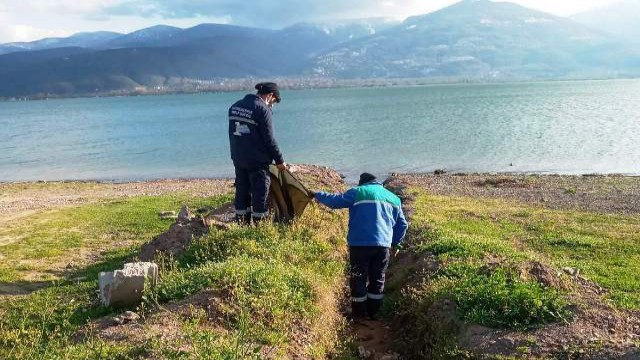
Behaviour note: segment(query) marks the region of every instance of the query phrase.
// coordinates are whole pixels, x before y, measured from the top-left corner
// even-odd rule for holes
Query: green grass
[[[193,242],[182,257],[161,260],[161,284],[145,294],[145,302],[138,310],[152,320],[158,309],[206,290],[218,295],[215,318],[210,318],[205,309],[193,305],[189,315],[170,314],[177,337],[150,336],[134,341],[115,341],[102,338],[98,332],[79,337],[79,330],[99,318],[112,315],[114,310],[100,306],[96,294],[98,272],[116,268],[133,256],[140,245],[167,229],[171,222],[159,220],[157,213],[162,210],[175,210],[185,202],[192,207],[222,204],[230,196],[202,199],[177,194],[152,197],[140,197],[39,213],[31,218],[18,220],[0,233],[3,238],[11,237],[18,240],[0,248],[5,257],[0,265],[0,284],[28,285],[33,282],[48,281],[47,287],[26,296],[3,298],[0,304],[0,359],[135,359],[139,358],[204,359],[290,358],[298,356],[323,359],[341,350],[348,356],[350,345],[341,332],[344,325],[338,311],[344,288],[346,213],[330,213],[312,205],[303,218],[288,226],[265,224],[258,227],[234,227],[224,231],[216,230]],[[581,274],[608,289],[611,303],[621,308],[640,309],[640,281],[636,279],[640,264],[640,216],[601,215],[587,212],[548,210],[511,201],[434,196],[418,189],[408,248],[411,252],[435,254],[442,267],[406,289],[400,283],[390,284],[384,312],[403,320],[400,330],[407,355],[455,358],[469,355],[457,347],[448,332],[453,325],[445,319],[433,318],[430,308],[443,300],[454,302],[462,321],[499,328],[528,329],[570,319],[565,292],[519,277],[522,264],[534,260],[559,268],[568,266],[581,269]],[[63,271],[67,262],[77,263],[72,271]],[[99,253],[98,258],[86,258],[88,253]],[[142,327],[153,333],[150,322]]]
[[[18,220],[11,225],[0,230],[0,238],[12,240],[9,244],[0,247],[0,253],[5,257],[0,264],[0,282],[10,283],[20,281],[49,281],[61,278],[67,264],[86,262],[86,258],[100,258],[100,253],[125,246],[137,246],[165,230],[171,222],[159,219],[158,212],[165,210],[178,210],[182,204],[188,203],[193,207],[208,205],[214,206],[230,200],[229,196],[199,199],[195,199],[184,193],[153,197],[145,196],[126,199],[108,201],[79,207],[47,211]]]
[[[418,197],[414,226],[424,229],[415,245],[419,251],[431,251],[443,259],[478,258],[490,254],[504,257],[517,262],[530,259],[548,263],[558,268],[571,267],[580,269],[582,275],[596,282],[610,291],[610,297],[617,306],[630,309],[640,309],[640,281],[637,277],[640,267],[640,216],[608,215],[577,211],[562,211],[537,208],[503,200],[476,199],[432,196],[423,194]]]
[[[230,305],[224,307],[225,326],[230,332],[231,339],[242,334],[243,342],[254,344],[263,350],[270,349],[279,357],[286,357],[286,352],[293,339],[306,333],[315,334],[319,340],[306,349],[307,355],[323,359],[331,350],[339,345],[335,338],[340,328],[337,301],[342,295],[342,284],[344,273],[344,216],[324,212],[314,206],[309,208],[304,218],[289,226],[265,224],[258,227],[238,227],[225,231],[215,231],[193,243],[188,252],[162,273],[162,282],[155,290],[147,294],[148,298],[161,303],[184,298],[205,289],[212,289],[223,295],[224,303]],[[251,323],[242,323],[249,313],[251,318]]]
[[[480,324],[494,328],[512,328],[525,330],[539,325],[569,318],[570,314],[559,292],[552,289],[547,289],[537,282],[520,280],[517,273],[506,267],[498,267],[488,274],[483,268],[464,263],[458,263],[444,268],[430,285],[430,291],[435,298],[448,297],[455,301],[464,320],[469,323]]]
[[[220,204],[228,200],[228,196],[209,199],[193,199],[178,194],[154,197],[140,197],[41,213],[38,222],[21,220],[4,234],[25,234],[23,239],[2,248],[3,254],[13,260],[2,264],[4,282],[20,282],[32,273],[45,273],[51,264],[69,261],[84,251],[103,251],[97,262],[82,264],[73,274],[74,280],[54,280],[47,287],[25,296],[7,297],[0,302],[0,359],[118,359],[157,358],[180,359],[247,359],[268,357],[285,358],[304,353],[311,358],[323,358],[343,347],[344,340],[337,338],[343,326],[338,310],[343,288],[346,220],[344,214],[330,213],[311,206],[303,218],[289,226],[265,224],[258,227],[235,227],[226,231],[214,231],[193,243],[185,255],[177,259],[162,259],[160,286],[145,295],[146,302],[137,310],[150,317],[167,302],[184,299],[205,289],[220,294],[219,319],[209,319],[202,308],[194,308],[191,316],[175,316],[175,325],[181,336],[169,339],[153,336],[137,341],[114,341],[102,338],[98,333],[82,335],[79,331],[89,323],[104,316],[112,316],[114,310],[100,306],[96,292],[98,272],[117,268],[134,255],[139,245],[167,229],[171,222],[158,220],[157,211],[175,209],[185,202],[194,207]],[[17,264],[30,265],[15,270]]]
[[[396,309],[395,313],[403,322],[402,335],[406,336],[409,355],[446,358],[456,351],[456,344],[446,340],[456,331],[456,325],[428,316],[432,304],[448,299],[454,302],[460,319],[467,323],[479,324],[491,327],[522,330],[539,327],[551,322],[568,321],[572,317],[565,290],[546,287],[534,280],[521,277],[520,272],[526,262],[538,261],[556,268],[571,267],[581,269],[581,275],[594,281],[608,290],[607,296],[613,306],[636,310],[640,309],[640,279],[636,276],[640,270],[640,216],[606,215],[587,212],[550,210],[506,200],[435,196],[420,189],[412,189],[416,196],[415,210],[408,247],[412,252],[434,254],[442,267],[423,281],[392,295]]]

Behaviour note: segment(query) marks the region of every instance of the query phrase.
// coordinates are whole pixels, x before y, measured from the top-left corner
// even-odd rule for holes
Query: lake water
[[[482,85],[443,85],[412,87],[283,91],[283,102],[274,109],[275,131],[287,162],[320,164],[335,167],[352,178],[364,170],[382,175],[394,172],[420,172],[443,168],[452,171],[477,172],[611,173],[640,174],[640,80],[635,80],[548,82]],[[195,177],[229,177],[234,173],[229,158],[226,109],[244,93],[209,94],[77,99],[19,102],[0,102],[0,181],[81,179],[118,180]]]

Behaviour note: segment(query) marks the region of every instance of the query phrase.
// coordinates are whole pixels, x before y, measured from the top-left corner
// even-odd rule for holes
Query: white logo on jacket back
[[[251,132],[248,126],[239,122],[235,122],[235,127],[236,125],[235,132],[232,134],[235,136],[241,136],[244,134],[250,134]]]

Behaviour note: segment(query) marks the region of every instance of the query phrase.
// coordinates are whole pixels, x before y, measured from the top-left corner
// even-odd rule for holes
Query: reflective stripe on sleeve
[[[245,122],[251,124],[256,125],[258,124],[254,121],[250,119],[234,116],[230,116],[229,119],[231,121],[236,121]]]
[[[397,206],[387,201],[381,200],[362,200],[357,202],[356,203],[355,201],[354,206],[365,204],[378,204],[388,205],[394,207],[396,207]]]

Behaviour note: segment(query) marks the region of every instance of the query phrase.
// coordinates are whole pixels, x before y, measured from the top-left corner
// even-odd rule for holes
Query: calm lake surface
[[[312,163],[335,167],[349,177],[368,171],[382,175],[394,172],[421,172],[444,168],[450,171],[481,172],[610,173],[640,174],[640,80],[549,82],[480,85],[444,85],[412,87],[283,91],[283,102],[274,109],[275,131],[288,163]],[[187,177],[228,177],[234,174],[229,157],[227,108],[245,93],[210,94],[76,99],[20,102],[0,102],[0,181],[83,179],[114,180],[119,181]]]

